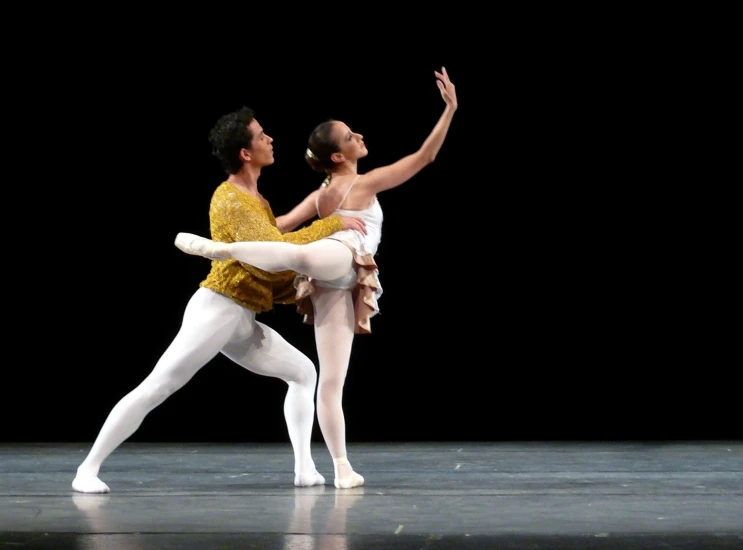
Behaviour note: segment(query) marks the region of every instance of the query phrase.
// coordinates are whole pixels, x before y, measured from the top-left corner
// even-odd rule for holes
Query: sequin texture
[[[211,238],[216,241],[227,242],[252,241],[279,241],[297,244],[305,244],[319,240],[343,229],[341,217],[333,216],[315,221],[309,226],[290,233],[282,234],[277,227],[275,217],[269,204],[239,189],[228,182],[223,182],[213,193],[209,211]],[[270,272],[231,259],[224,261],[212,261],[209,274],[200,286],[224,294],[243,306],[259,313],[273,309],[273,303],[290,304],[295,303],[294,271]]]

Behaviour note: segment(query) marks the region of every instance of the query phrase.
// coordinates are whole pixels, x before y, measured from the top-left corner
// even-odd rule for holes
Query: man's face
[[[256,119],[253,119],[249,125],[253,138],[251,144],[251,148],[248,152],[249,154],[249,163],[254,166],[261,167],[270,165],[274,163],[273,148],[273,139],[264,132],[263,129]]]

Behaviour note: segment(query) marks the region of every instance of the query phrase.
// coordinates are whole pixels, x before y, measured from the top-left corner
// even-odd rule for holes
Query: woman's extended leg
[[[334,280],[348,273],[353,265],[353,257],[349,248],[340,242],[332,239],[325,239],[302,245],[275,241],[246,241],[231,243],[220,242],[187,233],[178,233],[174,244],[184,252],[214,260],[225,260],[231,258],[267,271],[282,271],[291,270],[321,280]]]

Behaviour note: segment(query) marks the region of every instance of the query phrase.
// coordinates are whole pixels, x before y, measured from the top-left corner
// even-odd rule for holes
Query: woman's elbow
[[[434,162],[436,157],[436,153],[431,151],[420,150],[416,156],[417,165],[419,170],[428,165]]]

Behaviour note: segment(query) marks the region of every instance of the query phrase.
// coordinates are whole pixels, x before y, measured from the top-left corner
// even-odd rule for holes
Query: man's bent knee
[[[302,360],[297,362],[297,367],[288,381],[295,382],[301,385],[305,385],[315,387],[317,382],[317,372],[313,363],[309,358],[305,357]]]

